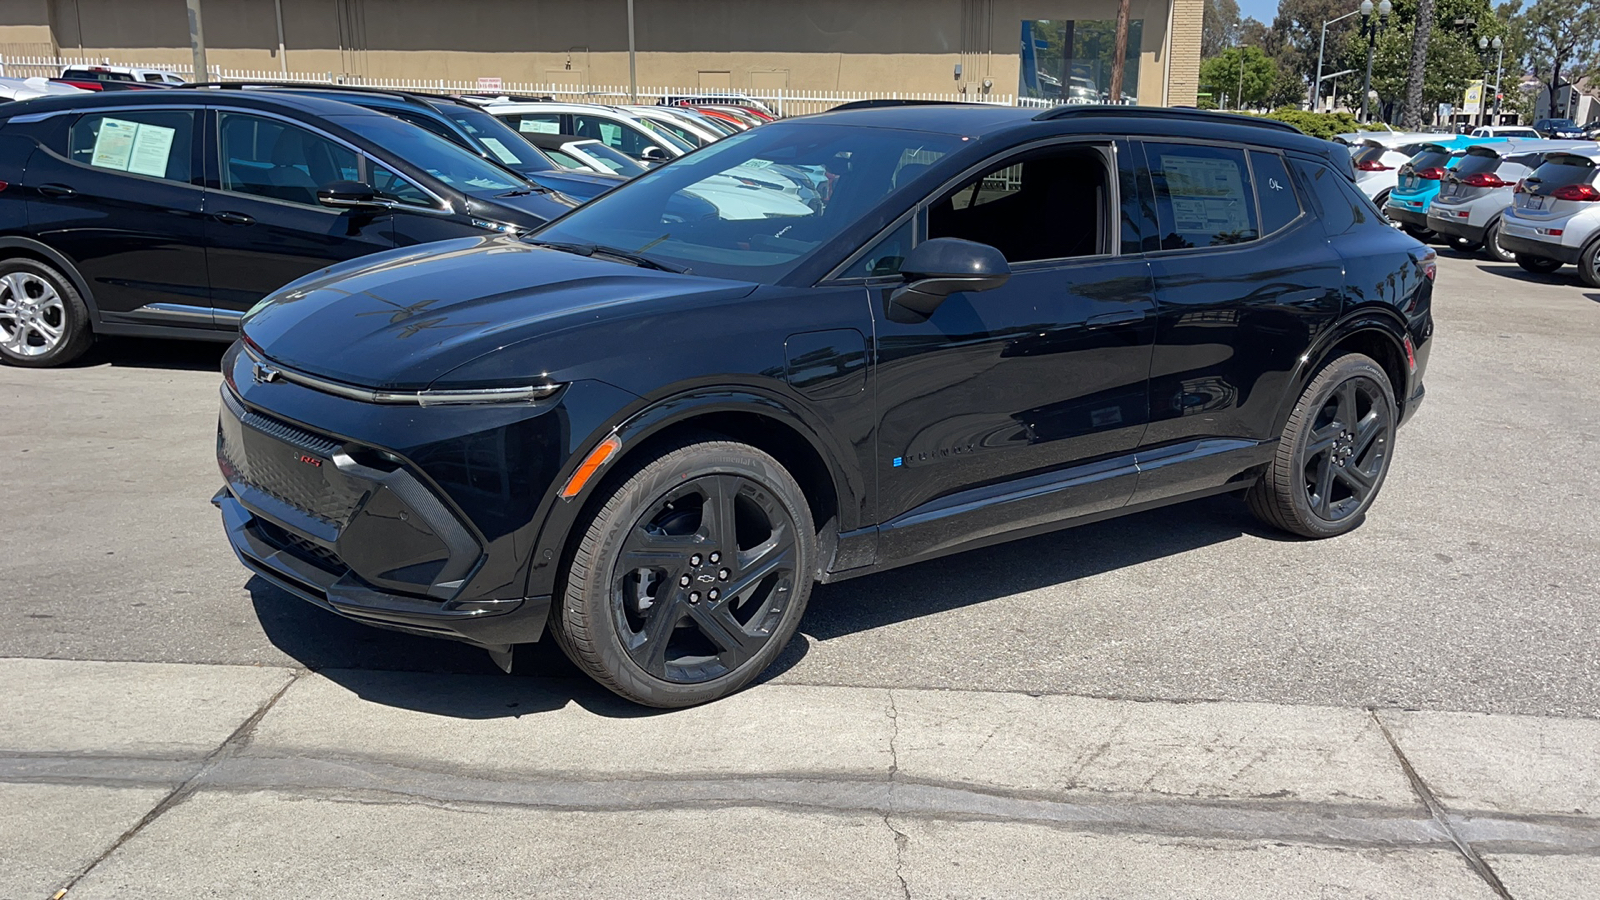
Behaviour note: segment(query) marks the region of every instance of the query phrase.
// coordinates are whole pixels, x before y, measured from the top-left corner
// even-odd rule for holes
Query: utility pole
[[[193,78],[195,82],[211,81],[207,64],[201,12],[201,0],[187,0],[188,27],[193,59],[194,74]]]
[[[627,21],[629,56],[630,82],[630,104],[638,104],[638,99],[636,60],[635,27],[634,10],[634,0],[627,0]]]

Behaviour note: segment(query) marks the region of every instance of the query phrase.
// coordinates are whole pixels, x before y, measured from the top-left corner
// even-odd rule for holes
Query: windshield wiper
[[[516,189],[497,195],[496,198],[503,198],[525,196],[536,193],[551,193],[553,189],[539,185],[531,185],[526,188]]]
[[[592,243],[558,242],[533,239],[525,242],[536,245],[588,257],[599,255],[613,258],[628,262],[640,267],[680,274],[689,274],[689,268],[655,260],[630,251]]]

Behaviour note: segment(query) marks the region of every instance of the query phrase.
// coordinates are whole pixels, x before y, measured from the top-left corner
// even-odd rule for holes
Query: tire
[[[1514,257],[1517,264],[1526,271],[1536,274],[1551,274],[1560,269],[1563,265],[1560,261],[1528,254],[1518,253]]]
[[[0,361],[15,366],[42,368],[63,365],[83,356],[93,342],[88,309],[70,280],[51,266],[28,258],[0,259]]]
[[[1390,217],[1387,210],[1387,202],[1391,194],[1391,190],[1384,190],[1377,195],[1374,199],[1375,204],[1379,210],[1384,221],[1392,227],[1399,228],[1402,226]]]
[[[1410,236],[1422,242],[1426,243],[1437,237],[1436,233],[1431,230],[1424,227],[1407,224],[1402,224],[1401,227],[1404,232]]]
[[[1490,258],[1501,263],[1511,263],[1516,261],[1516,254],[1501,247],[1499,241],[1501,230],[1501,221],[1497,218],[1486,228],[1483,249]]]
[[[1470,254],[1475,252],[1484,245],[1480,242],[1471,240],[1471,239],[1457,236],[1449,239],[1449,246],[1453,249],[1466,254]]]
[[[551,629],[559,645],[580,668],[618,695],[646,706],[674,709],[705,703],[738,691],[769,666],[794,634],[809,597],[815,569],[815,530],[803,490],[774,458],[755,448],[723,440],[701,439],[675,447],[615,479],[604,501],[589,519],[568,566],[560,608],[551,615]],[[723,524],[733,519],[732,539]]]
[[[1579,275],[1584,284],[1592,288],[1600,288],[1600,239],[1591,242],[1581,255],[1578,266]]]
[[[1301,395],[1291,413],[1271,464],[1247,493],[1248,506],[1257,517],[1269,525],[1310,539],[1339,536],[1357,527],[1379,492],[1390,465],[1398,414],[1393,388],[1383,369],[1370,358],[1358,353],[1340,357],[1322,369]]]

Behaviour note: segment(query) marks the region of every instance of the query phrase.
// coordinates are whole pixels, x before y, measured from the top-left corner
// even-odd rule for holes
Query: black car
[[[1583,139],[1585,129],[1570,118],[1545,118],[1533,122],[1531,127],[1542,136],[1548,139]]]
[[[554,189],[580,202],[585,202],[623,183],[627,178],[617,175],[569,171],[524,140],[529,135],[522,135],[475,104],[458,98],[414,92],[338,85],[297,85],[243,82],[218,85],[226,88],[283,91],[320,96],[383,112],[412,123],[511,169],[537,184]]]
[[[1195,111],[1070,106],[1048,111],[957,105],[867,106],[777,122],[700,150],[597,199],[530,236],[463,239],[338,265],[287,287],[245,317],[242,340],[226,354],[217,450],[226,485],[216,497],[230,543],[245,566],[287,591],[357,621],[476,643],[506,663],[511,646],[550,634],[583,669],[624,697],[663,708],[704,702],[740,688],[767,666],[795,631],[814,581],[837,581],[1008,539],[1219,493],[1242,492],[1261,519],[1300,536],[1328,537],[1356,528],[1384,483],[1398,426],[1419,406],[1429,348],[1435,253],[1389,226],[1355,186],[1346,150],[1273,122]],[[724,196],[766,193],[770,211],[786,209],[790,179],[745,177],[777,166],[812,177],[818,201],[785,215],[750,215]]]
[[[390,115],[318,97],[186,89],[36,99],[0,109],[0,322],[0,359],[15,365],[61,365],[84,353],[96,333],[233,340],[242,314],[270,292],[314,270],[376,251],[460,236],[534,229],[571,209],[576,202]]]

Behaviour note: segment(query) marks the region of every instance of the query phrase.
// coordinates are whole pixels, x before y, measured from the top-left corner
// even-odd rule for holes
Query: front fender
[[[853,453],[838,445],[831,430],[825,427],[821,416],[799,399],[767,386],[701,386],[630,406],[609,423],[593,431],[584,442],[575,442],[575,450],[542,504],[533,563],[530,569],[526,597],[554,593],[559,569],[575,529],[605,476],[627,460],[632,450],[672,428],[724,412],[759,416],[798,435],[822,462],[833,485],[839,519],[837,533],[856,532],[867,518],[865,476]],[[570,499],[561,499],[560,492],[594,449],[611,435],[621,441],[621,447],[585,485],[582,491]]]

